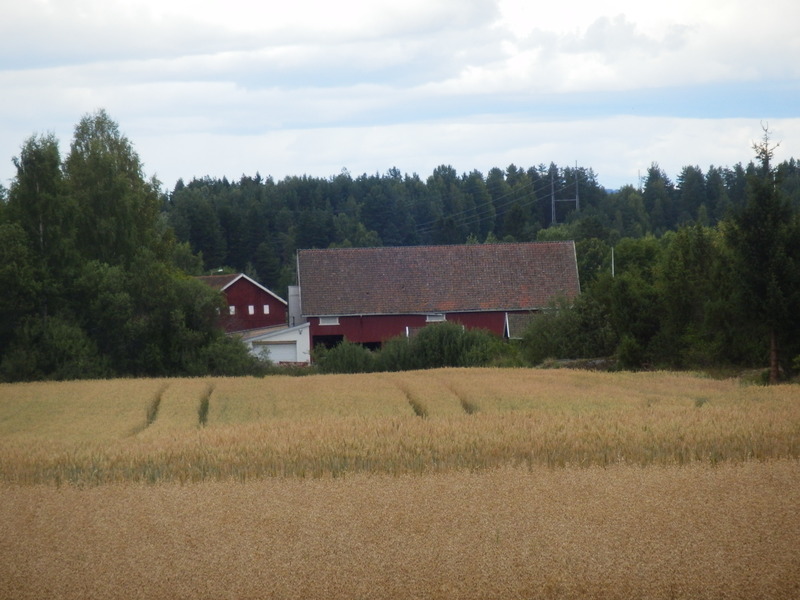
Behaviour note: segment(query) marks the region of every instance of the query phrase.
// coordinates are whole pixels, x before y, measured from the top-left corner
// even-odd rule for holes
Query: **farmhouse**
[[[243,273],[233,274],[207,276],[199,277],[201,281],[224,294],[228,305],[227,314],[222,315],[221,321],[224,329],[228,333],[244,331],[287,324],[287,302]]]
[[[300,312],[303,319],[309,322],[312,347],[318,344],[333,345],[344,339],[374,347],[395,336],[410,335],[427,324],[443,321],[457,322],[466,327],[486,329],[500,336],[513,337],[512,324],[541,310],[557,297],[574,298],[580,291],[574,241],[556,242],[437,246],[363,248],[348,248],[299,251],[297,260]]]

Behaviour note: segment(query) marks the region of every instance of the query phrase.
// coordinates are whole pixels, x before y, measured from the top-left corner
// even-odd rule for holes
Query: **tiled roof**
[[[436,246],[328,249],[324,250],[301,250],[298,255],[298,280],[301,291],[302,313],[307,316],[467,312],[529,310],[545,307],[552,298],[562,295],[571,298],[580,293],[574,242],[561,242]]]

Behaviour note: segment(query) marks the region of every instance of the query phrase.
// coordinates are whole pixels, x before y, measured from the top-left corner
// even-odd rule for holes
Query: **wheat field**
[[[498,369],[446,369],[411,373],[292,377],[105,381],[0,385],[0,482],[90,485],[127,482],[197,482],[209,480],[243,481],[277,476],[318,477],[363,473],[404,474],[519,466],[663,465],[800,457],[800,408],[796,386],[759,387],[671,373],[603,373]]]
[[[446,369],[413,373],[345,376],[136,380],[0,385],[0,598],[800,598],[800,395],[796,386],[757,387],[675,373],[597,373],[563,370]]]

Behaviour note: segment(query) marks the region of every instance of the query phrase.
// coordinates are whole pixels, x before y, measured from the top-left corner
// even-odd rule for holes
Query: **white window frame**
[[[428,323],[443,322],[447,321],[445,313],[431,313],[426,315],[426,322]]]
[[[336,326],[340,324],[338,316],[329,316],[327,317],[319,317],[319,326]]]
[[[270,314],[270,307],[268,304],[264,304],[263,307],[263,314],[266,315]]]
[[[248,305],[248,314],[252,316],[253,315],[255,314],[255,306],[253,305]]]
[[[235,305],[229,305],[229,315],[231,315],[232,316],[236,314],[236,309]]]

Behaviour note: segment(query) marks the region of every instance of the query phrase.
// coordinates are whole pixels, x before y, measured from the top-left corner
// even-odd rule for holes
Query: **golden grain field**
[[[424,372],[343,376],[137,380],[0,385],[0,598],[799,598],[800,594],[800,396],[797,386],[758,387],[673,373],[597,373],[563,370],[444,369]]]
[[[0,385],[0,482],[93,485],[117,482],[195,482],[207,480],[246,480],[278,476],[336,476],[355,473],[404,474],[517,466],[664,465],[800,457],[800,405],[797,386],[743,386],[735,380],[722,381],[669,373],[605,373],[496,369],[448,369],[410,373],[292,377],[105,381]]]
[[[240,483],[205,482],[191,485],[114,484],[89,488],[33,486],[0,486],[0,588],[5,598],[27,599],[246,598],[325,599],[447,598],[790,599],[800,597],[800,472],[797,461],[776,461],[637,468],[630,466],[549,469],[508,467],[476,473],[457,472],[411,476],[359,475],[336,479],[270,479]]]

